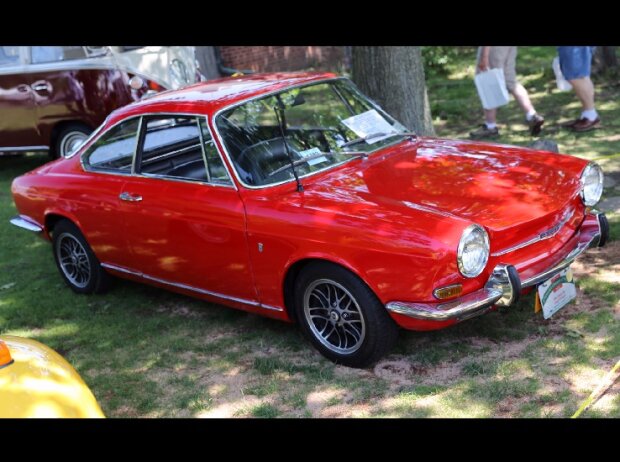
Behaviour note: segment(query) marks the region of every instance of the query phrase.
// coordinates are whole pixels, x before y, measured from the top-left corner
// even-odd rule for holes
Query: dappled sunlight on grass
[[[589,251],[575,275],[580,288],[578,300],[546,321],[533,313],[533,293],[523,298],[517,306],[486,314],[445,330],[432,332],[402,332],[395,349],[373,367],[359,370],[336,365],[320,356],[294,326],[134,283],[116,280],[108,293],[94,296],[78,296],[66,287],[56,269],[48,242],[9,226],[7,220],[16,213],[9,194],[12,178],[47,161],[43,156],[0,158],[0,289],[0,321],[0,332],[41,340],[64,355],[91,388],[107,416],[116,417],[554,417],[570,416],[620,355],[620,284],[617,279],[620,245]],[[604,118],[604,128],[578,135],[557,127],[558,122],[576,117],[580,108],[572,92],[558,93],[549,66],[555,51],[552,47],[520,47],[518,69],[540,112],[548,117],[542,137],[556,140],[562,151],[600,162],[607,174],[620,172],[620,140],[616,126],[620,116],[620,87],[599,87],[602,97],[597,99]],[[473,80],[473,52],[459,57],[461,61],[449,66],[451,75],[429,81],[429,95],[439,137],[465,137],[481,119],[481,111]],[[525,145],[533,140],[514,101],[499,111],[501,143]],[[601,405],[583,416],[620,417],[618,387],[612,388]],[[613,239],[620,239],[620,214],[609,214]],[[620,174],[616,186],[605,189],[605,195],[620,195]]]

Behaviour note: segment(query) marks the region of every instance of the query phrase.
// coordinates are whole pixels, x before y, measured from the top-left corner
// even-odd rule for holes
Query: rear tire
[[[53,252],[58,269],[65,282],[74,292],[82,294],[101,293],[107,289],[109,282],[109,276],[103,268],[77,226],[65,219],[56,224],[52,233]]]
[[[302,330],[319,352],[332,361],[351,367],[361,368],[369,366],[385,355],[394,345],[398,336],[398,327],[374,293],[361,279],[349,271],[337,265],[326,262],[315,262],[305,267],[296,279],[294,292],[296,314]]]
[[[88,137],[92,132],[92,130],[86,126],[78,123],[73,123],[67,125],[62,128],[56,137],[51,156],[54,159],[62,157],[66,157],[77,149]]]

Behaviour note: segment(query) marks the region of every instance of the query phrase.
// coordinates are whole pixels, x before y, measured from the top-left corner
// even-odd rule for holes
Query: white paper
[[[556,79],[556,84],[557,88],[561,91],[567,91],[572,89],[572,86],[563,76],[559,62],[559,58],[557,55],[552,62],[552,68],[554,72]]]
[[[571,301],[576,298],[576,290],[572,275],[569,267],[538,286],[538,295],[540,299],[542,307],[544,319],[548,319],[555,313]]]
[[[384,119],[374,108],[361,114],[344,119],[341,122],[358,136],[363,137],[376,133],[387,133],[385,134],[397,133],[397,130]],[[375,137],[365,141],[368,144],[373,144],[388,137],[390,135],[385,135],[387,136]]]
[[[509,100],[509,96],[506,87],[503,69],[499,68],[495,68],[487,71],[476,74],[474,81],[483,107],[485,109],[493,109],[508,104]]]
[[[320,154],[321,152],[319,148],[315,147],[313,148],[302,151],[299,151],[299,153],[303,158],[309,157]],[[325,156],[321,156],[307,161],[308,165],[314,166],[314,165],[327,161],[327,159]]]

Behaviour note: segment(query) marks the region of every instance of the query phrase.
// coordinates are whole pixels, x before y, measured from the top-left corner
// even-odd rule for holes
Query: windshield
[[[223,112],[217,117],[215,123],[239,177],[248,186],[262,186],[284,182],[294,178],[292,168],[285,168],[293,161],[299,177],[332,167],[353,158],[345,153],[349,150],[372,152],[402,138],[400,134],[406,131],[404,127],[358,92],[352,83],[346,80],[336,80],[291,89],[247,102]],[[286,142],[283,140],[276,113],[276,107],[280,110]],[[359,140],[350,146],[344,146],[347,142],[375,134],[364,141]],[[292,158],[287,157],[287,144]],[[321,156],[321,152],[334,154]],[[383,132],[383,136],[375,135]]]

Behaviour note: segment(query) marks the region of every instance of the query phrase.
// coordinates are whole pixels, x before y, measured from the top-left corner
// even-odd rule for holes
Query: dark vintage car
[[[104,291],[110,275],[147,283],[281,320],[298,322],[314,346],[330,359],[351,366],[366,366],[384,355],[395,342],[399,327],[414,330],[441,329],[493,309],[513,306],[521,294],[562,273],[587,247],[604,245],[609,231],[606,216],[593,209],[602,195],[603,173],[596,164],[571,156],[504,145],[420,137],[410,132],[355,88],[350,81],[332,74],[305,73],[258,75],[212,81],[161,94],[117,110],[74,155],[45,165],[14,180],[12,190],[19,215],[11,222],[50,240],[61,278],[78,294]]]
[[[199,81],[200,76],[195,63],[193,47],[97,47],[75,46],[0,46],[0,156],[4,152],[48,151],[52,157],[65,156],[79,146],[95,128],[101,124],[110,112],[152,93],[168,89],[174,89]]]

